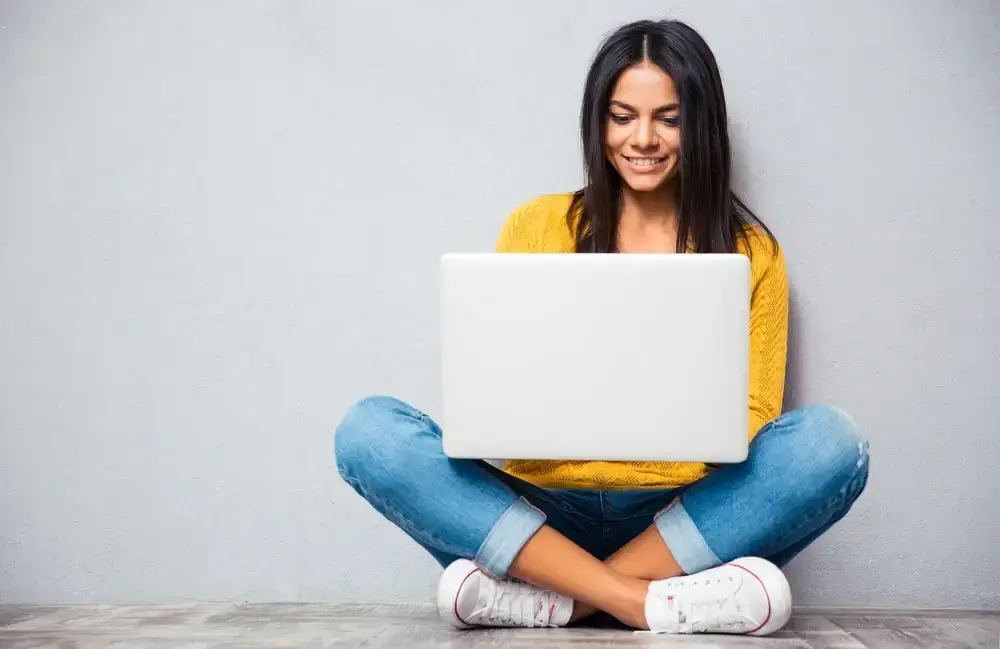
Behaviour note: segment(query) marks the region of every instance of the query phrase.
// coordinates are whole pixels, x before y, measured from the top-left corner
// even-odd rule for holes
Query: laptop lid
[[[440,264],[443,442],[446,454],[454,458],[738,462],[747,457],[750,272],[749,260],[740,254],[520,254],[475,253],[443,255]]]

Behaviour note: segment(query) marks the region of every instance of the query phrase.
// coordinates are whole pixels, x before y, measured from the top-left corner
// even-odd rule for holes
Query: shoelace
[[[530,626],[544,626],[548,624],[550,608],[553,604],[549,592],[526,583],[510,581],[497,583],[488,581],[486,586],[479,589],[479,610],[489,623],[506,626],[521,625],[528,621]]]
[[[712,599],[697,599],[689,603],[686,607],[685,613],[690,630],[697,632],[718,629],[723,620],[729,621],[736,615],[741,614],[738,603],[734,596],[724,596]]]
[[[665,589],[657,594],[660,598],[667,599],[673,598],[676,604],[677,621],[673,625],[677,631],[698,633],[718,630],[724,626],[734,626],[741,627],[755,622],[741,611],[737,596],[743,585],[743,580],[731,576],[705,580],[681,580],[665,583]]]

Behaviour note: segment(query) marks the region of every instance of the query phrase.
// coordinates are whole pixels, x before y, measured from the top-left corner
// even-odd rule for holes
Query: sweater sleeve
[[[768,245],[755,246],[754,254],[763,266],[752,288],[750,314],[749,420],[749,440],[753,439],[763,426],[781,413],[784,393],[787,347],[788,313],[788,285],[783,252],[778,248],[773,256]]]

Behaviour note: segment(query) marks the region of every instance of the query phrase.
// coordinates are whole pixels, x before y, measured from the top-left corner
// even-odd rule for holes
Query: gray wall
[[[871,485],[853,514],[789,567],[800,605],[1000,607],[998,342],[1000,329],[996,259],[1000,129],[1000,8],[992,2],[688,2],[578,3],[346,2],[1,1],[0,6],[0,539],[0,602],[215,600],[424,600],[432,596],[436,565],[335,477],[331,432],[348,404],[369,392],[392,393],[438,413],[435,264],[442,251],[490,249],[509,209],[539,193],[572,190],[581,180],[575,124],[585,67],[600,37],[619,22],[665,10],[698,26],[716,50],[726,81],[743,190],[785,245],[793,293],[790,405],[829,401],[850,410],[869,432],[873,453]]]

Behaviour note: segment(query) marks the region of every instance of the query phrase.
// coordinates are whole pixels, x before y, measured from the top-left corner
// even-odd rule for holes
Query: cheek
[[[665,135],[664,140],[666,146],[670,151],[679,152],[681,146],[680,129],[670,129],[670,131]]]
[[[605,137],[605,144],[609,152],[620,150],[628,138],[628,133],[624,129],[617,125],[611,124],[607,129]]]

